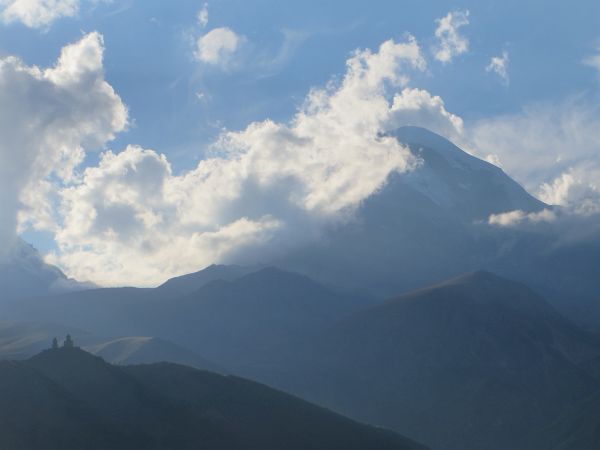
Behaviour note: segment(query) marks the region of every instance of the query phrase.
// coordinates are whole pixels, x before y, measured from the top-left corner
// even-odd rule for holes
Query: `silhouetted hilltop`
[[[122,367],[107,364],[100,358],[75,347],[47,350],[24,362],[1,362],[0,370],[0,448],[29,450],[131,449],[189,449],[206,448],[227,450],[332,449],[421,449],[418,445],[391,432],[362,425],[296,398],[256,383],[233,377],[228,377],[173,364],[158,364]]]

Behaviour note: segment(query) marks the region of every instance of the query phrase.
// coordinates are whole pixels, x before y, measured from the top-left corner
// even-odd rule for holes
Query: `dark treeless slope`
[[[436,448],[454,450],[506,450],[535,429],[546,425],[568,407],[598,389],[598,382],[579,366],[600,353],[600,347],[594,338],[571,325],[524,285],[506,280],[485,272],[478,272],[426,289],[413,292],[351,316],[317,339],[303,357],[287,361],[288,371],[267,381],[360,420],[391,428],[414,437]]]
[[[172,364],[161,364],[121,367],[109,365],[101,359],[76,348],[64,348],[46,351],[24,362],[0,362],[0,448],[15,450],[79,450],[83,448],[121,450],[144,449],[178,450],[205,448],[221,450],[340,449],[417,449],[421,447],[391,432],[362,425],[296,398],[255,383],[232,377],[227,377]]]
[[[565,411],[555,422],[536,433],[531,438],[527,440],[527,444],[523,448],[527,450],[600,450],[600,390],[593,395],[571,408]]]
[[[161,310],[160,315],[148,321],[160,324],[151,334],[165,336],[176,342],[190,343],[196,351],[211,360],[230,367],[268,363],[280,355],[289,353],[297,344],[308,336],[324,330],[337,320],[369,304],[369,300],[336,293],[304,276],[272,268],[266,268],[231,282],[222,281],[210,283],[191,295],[172,301],[168,309]]]

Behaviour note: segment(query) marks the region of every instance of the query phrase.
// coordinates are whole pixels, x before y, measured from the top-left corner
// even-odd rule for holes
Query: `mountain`
[[[5,256],[0,259],[0,286],[2,286],[2,301],[4,302],[31,296],[79,290],[92,287],[91,284],[81,283],[68,278],[56,267],[45,263],[37,250],[19,238]]]
[[[5,312],[15,318],[60,323],[84,329],[98,335],[123,336],[139,335],[160,337],[187,348],[228,369],[242,365],[268,363],[277,354],[289,352],[293,344],[324,328],[345,315],[371,304],[371,299],[334,291],[304,276],[274,268],[265,268],[231,281],[215,280],[206,284],[192,294],[176,297],[165,295],[165,288],[149,289],[122,288],[92,290],[55,296],[23,303]]]
[[[423,162],[418,168],[400,177],[400,183],[406,189],[411,189],[418,192],[439,206],[467,221],[476,221],[487,220],[491,214],[517,210],[532,212],[540,210],[548,206],[532,196],[521,186],[496,166],[466,153],[447,139],[424,128],[407,126],[398,129],[390,134],[408,147]]]
[[[600,332],[600,267],[600,231],[598,214],[586,216],[575,215],[556,206],[547,205],[533,197],[499,168],[466,153],[446,139],[423,128],[403,127],[390,134],[409,147],[420,160],[419,166],[412,171],[390,175],[384,186],[364,201],[347,221],[325,230],[317,241],[291,251],[269,262],[278,267],[304,274],[320,282],[349,289],[359,289],[382,298],[430,285],[436,281],[483,269],[520,281],[540,292],[556,308],[578,324],[596,332]],[[524,221],[520,225],[503,227],[488,223],[491,215],[519,211],[522,215],[544,211],[556,219]]]
[[[165,294],[171,297],[186,295],[191,294],[210,282],[218,280],[231,281],[258,270],[253,268],[233,265],[211,265],[201,271],[173,278],[158,287],[157,291]]]
[[[600,343],[596,337],[575,327],[526,286],[486,272],[476,272],[428,288],[415,291],[358,312],[339,322],[280,365],[280,370],[255,376],[266,382],[365,422],[389,428],[414,437],[439,450],[502,450],[512,447],[531,432],[548,424],[567,408],[599,389],[599,381],[582,367],[600,354]]]
[[[484,225],[491,214],[499,214],[517,209],[527,212],[537,212],[547,206],[534,198],[499,168],[466,153],[444,138],[423,128],[403,127],[392,133],[401,143],[409,146],[414,154],[420,158],[421,163],[414,171],[391,175],[386,185],[363,202],[357,211],[353,220],[327,231],[321,240],[290,253],[272,262],[277,266],[305,274],[319,281],[349,288],[362,289],[385,296],[429,285],[438,280],[487,267],[497,258],[502,245],[495,238],[496,230]]]
[[[24,362],[0,362],[0,448],[29,450],[112,449],[175,449],[179,450],[203,448],[230,450],[273,449],[418,449],[422,447],[391,432],[362,425],[288,395],[246,380],[214,374],[172,364],[162,364],[122,367],[109,365],[101,359],[76,348],[63,348],[44,352]]]
[[[172,301],[168,310],[162,309],[156,321],[158,328],[152,330],[153,334],[165,336],[176,342],[193,342],[194,349],[213,361],[231,367],[268,363],[277,355],[288,352],[299,342],[321,330],[343,317],[370,304],[368,299],[336,293],[304,276],[274,268],[266,268],[231,282],[222,281],[210,283],[191,295]],[[174,330],[171,326],[172,322],[179,324]]]
[[[35,321],[49,323],[64,323],[89,330],[98,335],[104,336],[143,335],[147,334],[143,325],[143,318],[145,309],[161,304],[168,305],[168,300],[179,297],[200,288],[210,282],[223,279],[232,280],[253,270],[237,266],[218,266],[214,265],[198,272],[169,280],[158,288],[136,288],[132,287],[98,288],[69,292],[64,292],[51,295],[37,295],[0,305],[0,311],[5,318],[20,321]]]

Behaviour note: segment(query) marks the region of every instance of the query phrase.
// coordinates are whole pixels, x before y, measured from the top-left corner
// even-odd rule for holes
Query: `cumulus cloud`
[[[99,148],[127,125],[127,110],[110,85],[104,80],[102,67],[103,47],[102,37],[96,32],[85,36],[79,41],[64,48],[55,66],[44,69],[34,66],[28,66],[15,56],[0,59],[0,180],[0,253],[8,248],[15,237],[19,210],[23,220],[48,226],[52,211],[45,195],[54,187],[46,179],[52,174],[55,180],[69,181],[73,178],[73,169],[83,158],[83,148]]]
[[[435,59],[443,63],[447,63],[451,62],[453,58],[467,52],[469,47],[469,40],[459,32],[461,28],[469,24],[469,10],[463,11],[450,11],[444,18],[436,19],[437,27],[435,31],[435,36],[437,40],[437,44],[433,47],[433,52]]]
[[[7,23],[16,22],[20,22],[31,28],[37,28],[47,26],[57,19],[63,17],[73,17],[79,12],[79,0],[0,0],[0,16],[3,22]]]
[[[533,213],[528,213],[521,210],[517,210],[498,214],[493,214],[489,217],[488,222],[491,225],[503,227],[511,227],[521,225],[526,222],[530,224],[534,224],[542,222],[553,222],[556,220],[557,216],[555,212],[549,209],[545,209],[541,211]]]
[[[395,128],[406,125],[421,126],[451,139],[455,138],[463,134],[463,120],[459,117],[447,111],[442,97],[432,95],[428,91],[416,88],[404,88],[401,93],[395,95],[392,103],[390,122],[390,128]]]
[[[598,193],[600,178],[600,135],[597,131],[600,127],[600,110],[596,104],[580,97],[575,97],[562,102],[531,105],[516,114],[506,115],[482,120],[469,127],[467,144],[473,153],[484,158],[493,159],[510,175],[545,202],[569,207],[573,209],[588,210],[595,204],[600,205]]]
[[[231,65],[234,61],[234,57],[239,50],[241,46],[245,41],[245,37],[237,34],[229,28],[225,27],[219,27],[212,30],[200,37],[196,42],[196,49],[194,55],[197,60],[210,65],[219,66],[225,68]]]
[[[202,7],[198,12],[197,16],[198,24],[203,28],[204,28],[208,25],[209,15],[208,7],[208,3],[204,3]]]
[[[596,184],[597,179],[586,181],[590,174],[588,173],[581,173],[581,169],[570,169],[550,182],[542,184],[538,192],[539,198],[546,203],[554,205],[569,206],[576,214],[587,215],[600,212],[600,191]],[[597,169],[594,174],[594,178],[599,174]]]
[[[495,56],[491,58],[489,63],[486,67],[486,72],[493,72],[497,74],[501,78],[505,84],[509,83],[508,67],[509,61],[509,56],[507,51],[503,51],[501,56]]]
[[[55,233],[59,251],[51,259],[73,276],[110,285],[129,283],[144,285],[154,284],[171,276],[192,271],[214,262],[241,261],[259,261],[267,254],[318,236],[322,229],[348,220],[361,202],[383,186],[391,173],[408,171],[418,163],[410,151],[384,133],[396,125],[401,115],[397,100],[395,110],[388,94],[390,87],[405,88],[410,70],[425,70],[425,63],[416,39],[409,37],[403,42],[385,41],[377,51],[357,50],[347,62],[347,69],[341,83],[311,90],[302,107],[288,124],[268,120],[251,124],[244,130],[224,133],[214,146],[212,156],[200,162],[194,170],[174,175],[166,158],[155,151],[132,146],[117,154],[106,152],[98,166],[86,169],[81,179],[61,192],[62,228]]]

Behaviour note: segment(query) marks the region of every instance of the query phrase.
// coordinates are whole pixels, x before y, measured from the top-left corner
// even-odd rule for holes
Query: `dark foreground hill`
[[[565,410],[599,389],[599,383],[590,372],[581,368],[600,353],[599,341],[572,325],[524,285],[484,272],[477,272],[430,288],[416,291],[354,314],[322,334],[305,350],[305,354],[283,364],[287,369],[264,380],[361,421],[380,425],[411,436],[435,448],[451,450],[512,450],[529,434],[548,425]]]
[[[120,367],[109,365],[101,359],[76,348],[63,348],[46,351],[24,362],[0,362],[0,448],[15,450],[70,450],[91,449],[105,450],[160,449],[178,450],[204,448],[230,450],[243,449],[277,450],[282,449],[389,449],[406,450],[423,448],[391,432],[362,425],[296,398],[256,383],[233,377],[227,377],[172,364]]]

